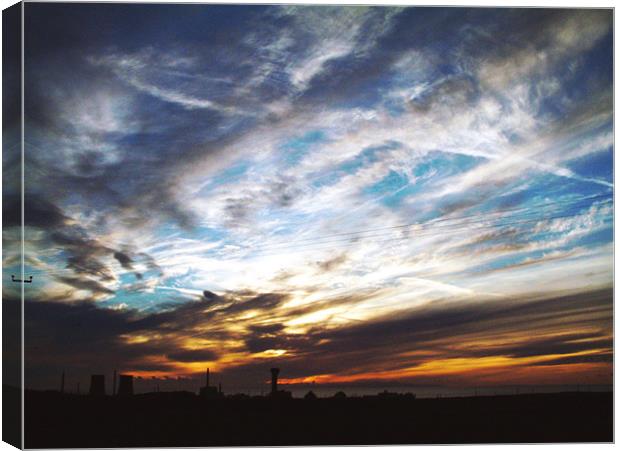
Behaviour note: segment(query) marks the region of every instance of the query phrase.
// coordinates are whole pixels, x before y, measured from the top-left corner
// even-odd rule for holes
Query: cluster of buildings
[[[114,370],[112,396],[130,396],[134,394],[134,376],[126,374],[119,374],[117,378],[116,370]],[[217,387],[210,385],[210,370],[207,368],[205,386],[199,388],[199,396],[210,399],[224,398],[221,382]],[[280,368],[271,368],[271,390],[269,397],[277,399],[288,399],[292,398],[292,392],[278,389],[278,379]],[[89,395],[94,396],[106,396],[105,385],[105,376],[101,374],[93,374],[91,378],[89,391]],[[64,392],[64,374],[63,372],[61,386],[61,392]],[[118,390],[117,387],[117,380],[118,382]]]
[[[118,391],[117,388],[117,380],[116,371],[114,371],[112,396],[130,396],[134,394],[134,386],[133,381],[134,377],[132,375],[118,374]],[[91,381],[89,391],[89,395],[94,396],[105,396],[105,376],[98,374],[96,375],[91,375]]]

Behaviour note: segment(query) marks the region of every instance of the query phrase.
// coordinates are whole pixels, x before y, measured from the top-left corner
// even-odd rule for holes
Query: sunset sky
[[[194,378],[208,367],[232,389],[265,383],[270,366],[280,366],[283,382],[450,385],[459,387],[510,384],[612,383],[613,181],[612,11],[606,10],[491,9],[295,6],[242,6],[28,3],[25,7],[25,182],[26,186],[25,273],[35,278],[26,288],[26,386],[56,388],[62,370],[85,387],[90,373],[110,373],[115,369],[143,377]],[[4,252],[4,302],[19,298],[19,286],[6,278],[21,272],[18,253]],[[5,193],[5,214],[19,210],[19,193]],[[19,220],[4,228],[5,239],[19,236]]]

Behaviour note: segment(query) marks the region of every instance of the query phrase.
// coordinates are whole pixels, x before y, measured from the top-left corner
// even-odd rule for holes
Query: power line
[[[339,244],[353,244],[361,240],[388,237],[398,229],[416,226],[422,227],[407,233],[413,233],[415,238],[435,235],[439,233],[446,234],[466,231],[473,232],[491,229],[495,229],[563,218],[576,217],[583,213],[564,214],[541,217],[531,217],[541,212],[531,210],[508,216],[490,219],[486,218],[453,224],[435,225],[447,221],[454,221],[481,216],[475,214],[456,217],[399,225],[324,236],[311,242],[305,240],[291,241],[283,245],[266,245],[250,248],[237,250],[236,253],[251,253],[255,256],[262,256],[277,255],[287,251],[298,252],[318,251],[331,248]],[[545,213],[559,212],[561,205],[568,205],[571,209],[586,201],[604,197],[608,195],[596,195],[584,198],[551,203],[550,202],[528,206],[531,208],[551,206]],[[35,268],[35,272],[41,271],[49,275],[72,274],[70,268],[47,269]],[[372,243],[383,243],[411,239],[411,236],[400,236],[383,239],[374,239]],[[511,209],[497,210],[489,214],[494,215],[509,212],[523,210],[523,208],[513,208]],[[365,233],[374,233],[370,235],[361,235]],[[476,227],[471,227],[477,224],[483,224]]]
[[[419,226],[432,226],[439,223],[450,221],[456,221],[469,218],[479,218],[484,212],[456,217],[436,219],[424,222],[415,222],[390,226],[368,229],[364,229],[356,231],[324,235],[317,238],[305,238],[278,243],[265,245],[271,247],[277,247],[280,243],[287,247],[293,243],[311,241],[314,243],[318,240],[335,237],[355,235],[378,231],[391,230]],[[573,207],[583,202],[609,196],[609,194],[604,194],[584,198],[576,200],[572,200],[535,204],[527,207],[528,209],[548,206],[559,207],[563,205],[567,205],[574,204]],[[519,207],[510,209],[498,210],[485,214],[488,215],[497,215],[509,212],[524,210],[526,207]],[[488,221],[488,219],[482,219],[484,220],[470,221],[462,224],[475,223],[482,221]],[[525,212],[521,214],[535,214],[538,212]]]
[[[339,243],[359,240],[371,238],[378,238],[392,234],[395,229],[402,229],[420,225],[420,228],[410,231],[418,236],[425,236],[424,232],[432,227],[433,232],[440,231],[448,232],[452,231],[469,230],[477,230],[467,226],[478,224],[488,224],[484,227],[501,227],[511,223],[503,223],[500,221],[519,219],[527,219],[540,213],[535,211],[524,212],[508,217],[492,218],[490,219],[486,218],[472,221],[468,221],[455,224],[449,224],[434,226],[441,221],[431,221],[424,223],[417,223],[405,224],[377,229],[370,229],[331,235],[327,235],[309,240],[293,240],[286,243],[281,243],[260,245],[237,250],[238,253],[245,250],[259,252],[262,250],[283,249],[297,248],[322,244]],[[535,221],[540,221],[555,218],[555,216],[544,217],[536,218]],[[561,208],[554,208],[545,213],[552,213],[561,211]],[[578,216],[578,214],[564,215],[560,217]],[[380,232],[369,235],[361,235],[375,231]],[[450,220],[457,220],[461,218],[450,218]]]
[[[293,245],[289,247],[276,248],[276,252],[268,252],[274,249],[265,248],[254,251],[248,249],[247,251],[259,256],[276,255],[289,251],[299,252],[314,251],[332,248],[336,244],[353,244],[357,242],[350,239],[343,239],[335,241],[311,244],[312,243],[305,244]],[[482,230],[502,228],[514,225],[520,225],[557,219],[575,217],[581,215],[578,213],[574,214],[570,214],[551,216],[543,218],[525,219],[518,221],[490,224],[484,226],[474,227],[463,227],[453,228],[447,231],[443,230],[438,230],[445,235],[448,232],[453,232],[478,231]],[[382,240],[373,240],[373,243],[381,243],[402,240],[413,238],[408,236],[406,237],[395,237]],[[437,229],[420,233],[414,232],[414,238],[426,236],[431,236],[438,233]],[[380,238],[385,235],[374,236]],[[360,240],[364,239],[369,237],[361,237]],[[320,247],[314,247],[318,244]],[[330,246],[321,246],[328,244]]]

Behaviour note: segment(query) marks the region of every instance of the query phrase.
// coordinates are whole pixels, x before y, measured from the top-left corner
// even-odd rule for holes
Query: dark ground
[[[122,398],[63,395],[52,392],[27,392],[25,408],[25,444],[27,448],[109,447],[263,445],[423,444],[444,443],[613,442],[613,393],[581,393],[535,394],[491,397],[426,399],[368,397],[340,399],[327,398],[311,400],[295,399],[270,400],[266,398],[205,400],[192,395],[158,393]]]

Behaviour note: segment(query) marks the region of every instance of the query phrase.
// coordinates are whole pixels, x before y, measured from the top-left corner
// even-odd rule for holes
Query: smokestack
[[[206,375],[206,387],[209,387],[210,385],[210,370],[208,367]]]
[[[64,393],[65,381],[65,373],[63,370],[62,374],[61,379],[60,393],[62,394]]]
[[[278,376],[280,369],[278,368],[271,368],[272,379],[271,384],[271,393],[274,394],[277,392]]]
[[[220,382],[218,385],[218,390],[219,394],[222,394],[222,386]]]
[[[117,370],[115,369],[113,373],[113,390],[112,394],[113,396],[116,395],[116,391],[117,375]]]
[[[90,387],[89,394],[93,396],[105,396],[105,382],[104,375],[91,375],[91,383]]]

